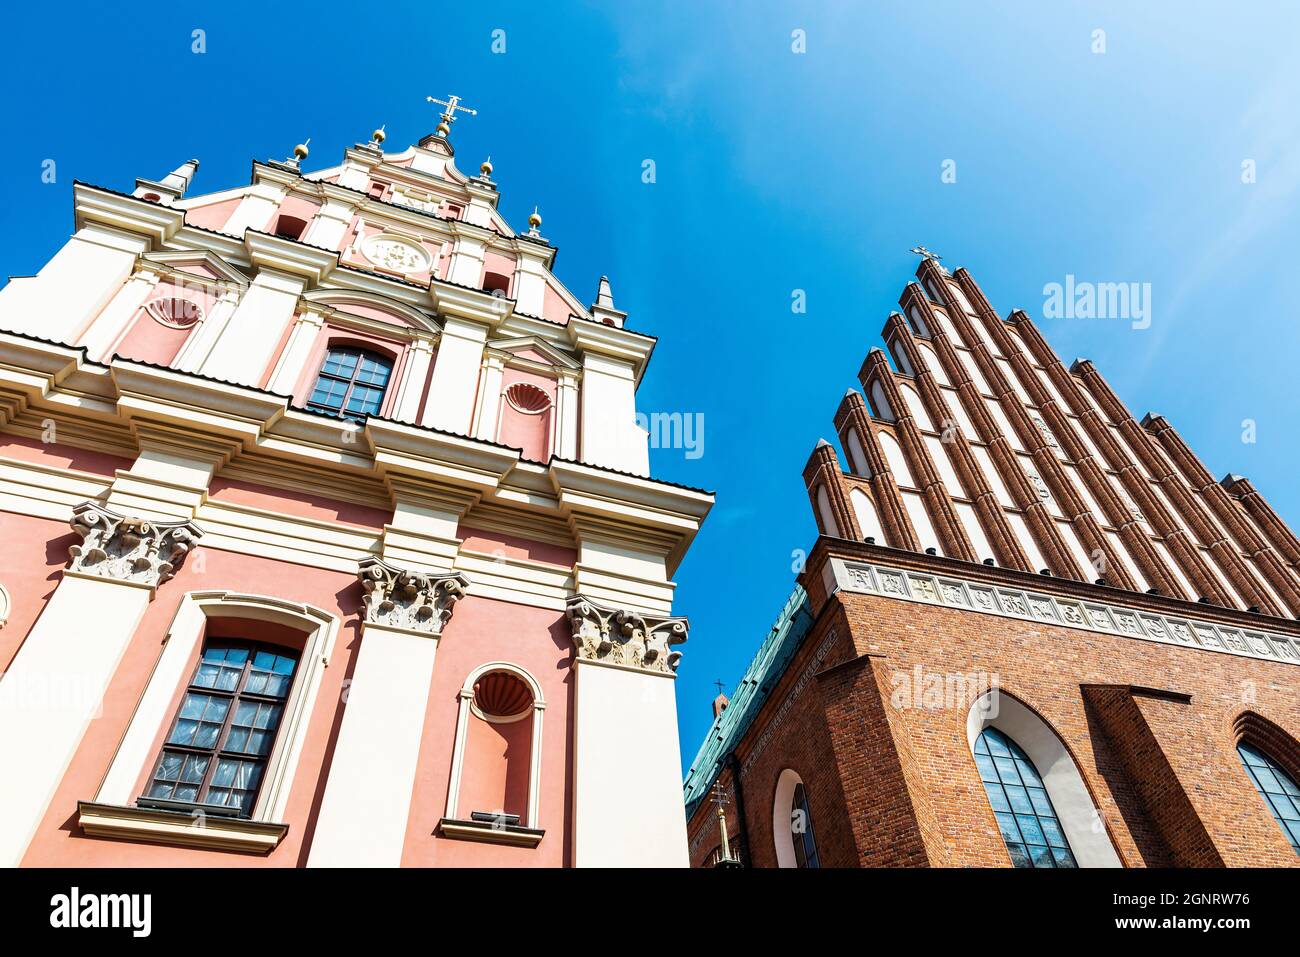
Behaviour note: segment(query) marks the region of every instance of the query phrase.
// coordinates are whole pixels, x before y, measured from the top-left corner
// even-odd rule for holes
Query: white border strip
[[[1085,601],[975,582],[944,575],[937,575],[831,558],[835,590],[880,595],[1038,623],[1291,664],[1300,664],[1300,641],[1285,636],[1127,608],[1107,602]]]

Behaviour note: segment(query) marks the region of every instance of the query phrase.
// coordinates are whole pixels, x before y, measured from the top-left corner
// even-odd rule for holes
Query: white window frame
[[[976,741],[985,728],[993,727],[1007,735],[1028,755],[1043,782],[1079,867],[1123,867],[1102,823],[1103,819],[1092,798],[1072,757],[1057,734],[1038,714],[1014,697],[996,687],[980,696],[973,704],[967,719],[968,744],[973,758]]]
[[[251,821],[276,822],[284,817],[294,775],[306,738],[309,720],[341,624],[338,618],[321,609],[272,597],[215,590],[190,592],[183,596],[165,638],[160,656],[96,796],[96,804],[126,806],[138,799],[137,784],[144,769],[157,760],[156,745],[158,730],[173,717],[173,702],[178,688],[189,681],[209,620],[223,618],[251,619],[283,625],[305,634],[306,638],[273,748],[268,759]]]

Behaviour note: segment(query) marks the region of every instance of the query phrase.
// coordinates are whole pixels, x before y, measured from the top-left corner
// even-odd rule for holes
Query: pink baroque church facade
[[[594,303],[584,306],[551,272],[556,250],[541,234],[538,214],[518,233],[501,216],[490,162],[471,177],[457,169],[449,137],[454,98],[437,131],[401,153],[384,152],[382,130],[327,170],[304,172],[305,145],[283,162],[254,163],[249,186],[191,196],[197,161],[129,193],[75,183],[75,233],[36,276],[12,279],[0,292],[0,760],[0,862],[5,865],[528,866],[686,866],[674,679],[688,623],[673,614],[673,574],[713,502],[711,494],[650,478],[646,433],[636,425],[635,394],[656,340],[628,327],[603,276]]]

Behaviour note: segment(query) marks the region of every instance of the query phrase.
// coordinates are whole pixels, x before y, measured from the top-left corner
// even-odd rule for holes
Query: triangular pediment
[[[557,349],[539,337],[527,336],[505,340],[499,340],[489,343],[489,349],[493,351],[507,353],[517,359],[563,369],[576,370],[581,369],[581,364],[570,356]]]

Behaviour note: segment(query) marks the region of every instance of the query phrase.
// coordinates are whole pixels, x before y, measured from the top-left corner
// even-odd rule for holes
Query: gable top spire
[[[199,159],[190,159],[178,167],[158,182],[138,178],[133,196],[149,199],[168,205],[184,197],[199,165]]]

